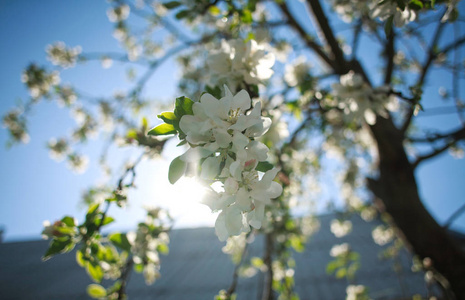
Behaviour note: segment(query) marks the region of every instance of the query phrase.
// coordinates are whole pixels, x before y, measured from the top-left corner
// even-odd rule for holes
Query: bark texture
[[[447,231],[438,224],[426,209],[420,199],[413,168],[407,157],[403,144],[403,133],[394,126],[392,120],[379,117],[376,124],[370,128],[378,145],[379,163],[379,178],[367,180],[369,187],[375,195],[382,203],[383,209],[392,216],[396,226],[401,230],[410,249],[421,258],[430,258],[433,263],[433,267],[449,281],[450,287],[457,299],[465,299],[465,252],[458,245],[453,238],[448,235]]]

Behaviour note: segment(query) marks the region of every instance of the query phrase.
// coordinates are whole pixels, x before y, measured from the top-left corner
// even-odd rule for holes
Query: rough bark
[[[379,117],[376,124],[370,128],[378,145],[379,163],[379,178],[368,180],[369,187],[375,195],[382,203],[382,208],[392,216],[395,224],[402,232],[409,248],[422,259],[429,258],[433,261],[433,267],[449,281],[450,287],[457,299],[465,299],[465,253],[448,234],[445,229],[440,226],[428,212],[421,201],[418,192],[418,188],[414,174],[414,169],[408,159],[403,144],[403,133],[394,126],[392,120]]]

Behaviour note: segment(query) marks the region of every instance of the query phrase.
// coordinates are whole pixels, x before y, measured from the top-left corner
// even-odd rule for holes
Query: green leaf
[[[189,10],[182,10],[175,15],[176,19],[181,19],[186,18],[189,14],[190,13]]]
[[[217,15],[221,14],[221,11],[217,6],[213,5],[211,6],[210,6],[209,10],[210,14],[214,16],[219,16]]]
[[[256,9],[256,5],[258,1],[256,0],[249,0],[247,6],[250,11],[254,12]]]
[[[126,137],[130,139],[134,139],[137,140],[138,136],[138,134],[136,130],[132,129],[128,130],[128,131],[126,135]]]
[[[87,210],[87,215],[91,215],[95,213],[99,207],[100,204],[98,203],[94,203],[90,205],[88,211]]]
[[[142,120],[142,127],[144,131],[145,131],[145,130],[148,126],[148,121],[146,117],[143,117]]]
[[[117,247],[121,249],[126,251],[130,251],[131,247],[131,245],[128,240],[126,234],[118,233],[114,233],[110,235],[109,235],[108,239]]]
[[[409,8],[416,10],[419,10],[423,8],[424,7],[422,2],[418,0],[411,0],[409,3]]]
[[[87,264],[86,269],[89,275],[94,281],[99,282],[103,279],[103,271],[101,267],[98,263],[92,262],[87,262]]]
[[[87,288],[87,292],[89,296],[95,299],[103,298],[106,297],[107,294],[105,288],[100,285],[96,284],[89,284]]]
[[[180,157],[176,157],[171,163],[169,167],[169,171],[168,178],[170,183],[173,184],[184,174],[187,168],[187,163],[181,160]]]
[[[254,169],[261,172],[265,172],[272,169],[274,166],[274,165],[270,163],[265,161],[266,162],[260,162],[258,163],[256,168]]]
[[[69,216],[66,216],[62,218],[61,221],[62,222],[68,226],[69,227],[74,227],[76,226],[75,219],[73,217]]]
[[[192,107],[194,103],[192,100],[186,97],[183,96],[181,97],[176,98],[175,107],[174,113],[180,120],[182,116],[187,115],[193,115],[193,112]]]
[[[215,97],[215,98],[220,99],[222,94],[221,88],[217,86],[214,86],[213,88],[207,85],[205,88],[206,92],[210,94]]]
[[[337,271],[335,275],[335,277],[339,279],[345,277],[347,274],[347,269],[345,268],[341,268],[338,270]]]
[[[157,250],[160,254],[161,253],[165,255],[169,254],[169,247],[165,244],[160,244],[157,246]]]
[[[159,125],[148,132],[148,135],[155,135],[153,136],[165,135],[176,134],[177,132],[173,125],[164,123],[164,124]]]
[[[174,113],[175,112],[164,112],[157,116],[157,117],[163,120],[165,123],[173,125],[178,119]]]
[[[62,253],[67,252],[73,249],[74,248],[74,244],[70,238],[66,238],[68,239],[60,240],[54,239],[51,243],[45,254],[42,258],[43,262],[49,259],[53,256],[59,253]]]
[[[181,142],[176,145],[177,146],[181,146],[187,144],[187,140],[182,140]]]
[[[242,15],[241,19],[244,24],[251,24],[253,21],[252,15],[250,11],[251,10],[245,9],[242,11]]]
[[[391,34],[393,27],[393,22],[394,16],[390,16],[387,20],[385,24],[384,29],[386,37],[387,37]]]
[[[109,216],[105,216],[104,220],[103,221],[101,226],[103,226],[111,223],[114,222],[115,219],[114,218]],[[97,226],[100,226],[101,218],[100,218],[95,222]]]
[[[86,263],[86,261],[84,257],[83,252],[80,250],[79,249],[76,253],[76,260],[79,266],[84,267]]]
[[[263,260],[261,258],[257,257],[253,257],[251,260],[251,264],[255,267],[257,268],[261,268],[264,264]]]
[[[144,265],[142,264],[135,264],[134,267],[134,271],[138,273],[142,273],[144,268]]]

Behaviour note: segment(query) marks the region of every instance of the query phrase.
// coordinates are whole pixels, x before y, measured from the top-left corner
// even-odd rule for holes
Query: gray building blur
[[[332,258],[329,254],[332,245],[348,242],[361,256],[361,268],[356,275],[356,283],[368,286],[372,299],[410,299],[417,294],[425,297],[428,293],[423,272],[415,273],[411,271],[412,260],[408,253],[403,252],[400,258],[402,269],[400,273],[393,272],[393,260],[380,260],[379,255],[383,248],[372,242],[371,231],[380,221],[367,223],[358,217],[352,217],[353,231],[343,238],[335,238],[329,228],[334,215],[320,216],[321,229],[309,240],[305,252],[294,254],[296,262],[295,274],[296,290],[300,294],[300,299],[331,300],[345,299],[347,282],[326,273],[326,265]],[[229,257],[221,251],[224,243],[219,242],[212,228],[174,229],[170,234],[170,253],[166,256],[161,256],[161,278],[152,285],[147,287],[141,274],[132,273],[127,291],[129,299],[198,300],[212,299],[222,289],[227,289],[231,283],[234,266]],[[89,299],[86,293],[86,286],[92,282],[84,270],[77,265],[74,252],[57,256],[45,262],[40,261],[47,248],[49,241],[28,241],[0,244],[0,299],[6,300],[21,299]],[[262,274],[258,273],[250,278],[240,278],[237,287],[238,300],[259,299],[263,280]],[[261,257],[263,253],[264,241],[262,237],[258,237],[249,247],[248,255]]]

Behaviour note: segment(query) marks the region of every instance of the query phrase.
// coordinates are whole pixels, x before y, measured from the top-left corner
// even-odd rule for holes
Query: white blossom
[[[393,240],[394,236],[394,232],[393,228],[384,226],[385,225],[378,225],[372,232],[372,236],[375,243],[381,246],[385,245]]]
[[[344,236],[351,232],[352,228],[352,222],[348,220],[342,221],[337,219],[333,219],[335,220],[332,220],[330,227],[331,232],[337,237],[339,238]]]
[[[389,2],[391,1],[387,1],[383,3],[376,5],[371,12],[371,18],[378,18],[383,21],[384,21],[393,15],[393,22],[396,27],[401,27],[415,20],[417,16],[416,11],[408,7],[408,3],[405,3],[405,7],[403,11],[398,5],[395,1]]]
[[[211,73],[211,83],[214,85],[223,84],[227,84],[234,93],[245,82],[247,84],[258,84],[270,78],[273,74],[272,66],[274,65],[275,59],[273,53],[266,53],[264,47],[257,44],[255,40],[245,41],[238,39],[228,41],[222,40],[221,49],[216,51],[208,57],[207,64]]]
[[[48,143],[47,146],[49,149],[49,154],[51,158],[57,161],[61,161],[65,158],[68,153],[70,149],[67,141],[63,138],[59,139],[52,138]]]
[[[392,104],[396,100],[388,95],[388,89],[384,86],[373,89],[363,80],[362,76],[351,71],[350,72],[340,77],[340,83],[336,83],[332,85],[334,97],[338,100],[338,106],[344,113],[348,117],[352,120],[364,119],[368,124],[372,125],[376,123],[376,116],[379,115],[386,117],[387,116],[386,109],[396,110],[396,106]]]
[[[84,173],[86,170],[88,166],[89,160],[87,156],[80,155],[75,153],[71,153],[73,154],[68,155],[68,167],[73,171],[78,174]]]
[[[365,286],[361,285],[348,285],[346,289],[347,297],[346,295],[346,300],[368,300],[369,298],[367,295],[367,289]]]
[[[41,68],[34,64],[31,64],[22,74],[21,81],[25,83],[29,90],[31,97],[36,99],[48,95],[52,86],[57,85],[60,81],[59,73],[56,71],[48,72],[47,73],[45,69]]]
[[[291,65],[286,65],[285,70],[284,79],[289,86],[293,87],[302,84],[309,73],[311,66],[308,62],[306,57],[302,56],[301,56],[295,60]]]
[[[336,257],[346,255],[349,253],[350,249],[350,247],[348,243],[342,243],[344,244],[335,245],[331,248],[330,253],[330,254],[332,257]]]
[[[73,48],[66,46],[64,42],[59,41],[51,45],[48,45],[46,49],[47,55],[47,59],[51,61],[52,64],[60,66],[66,69],[67,68],[73,67],[76,63],[79,54],[81,53],[82,49],[79,45]]]
[[[129,16],[130,12],[130,8],[128,5],[124,4],[122,5],[110,8],[107,11],[107,15],[110,21],[113,22],[120,22],[126,20]]]
[[[207,183],[220,188],[211,188],[204,197],[203,203],[209,206],[212,211],[221,211],[215,223],[216,233],[220,240],[224,241],[230,236],[234,236],[250,230],[250,226],[259,229],[262,225],[265,215],[265,206],[271,204],[271,200],[280,196],[282,192],[282,186],[273,181],[279,171],[276,167],[264,173],[262,177],[255,169],[260,161],[267,161],[269,149],[262,143],[254,139],[260,137],[267,132],[271,125],[271,119],[261,116],[261,106],[259,102],[254,106],[247,92],[243,90],[234,96],[225,85],[225,97],[218,99],[209,94],[202,95],[201,100],[192,105],[193,115],[184,115],[180,120],[180,127],[186,136],[187,141],[191,147],[181,156],[181,160],[188,162],[194,162],[204,159],[201,165],[200,178]]]

